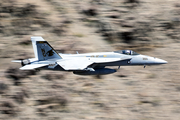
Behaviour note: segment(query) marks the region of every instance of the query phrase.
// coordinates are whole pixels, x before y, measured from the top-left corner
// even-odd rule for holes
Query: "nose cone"
[[[154,63],[157,64],[167,64],[168,62],[164,60],[158,58],[154,58]]]

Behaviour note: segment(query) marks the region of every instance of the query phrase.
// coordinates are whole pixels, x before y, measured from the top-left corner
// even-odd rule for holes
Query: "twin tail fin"
[[[62,59],[62,58],[53,48],[52,46],[51,48],[51,45],[41,37],[31,37],[31,39],[34,51],[35,57],[36,58],[40,61],[51,59]]]

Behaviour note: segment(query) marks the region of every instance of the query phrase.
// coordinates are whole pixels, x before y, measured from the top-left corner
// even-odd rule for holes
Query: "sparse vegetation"
[[[80,33],[74,33],[74,36],[79,37],[84,37],[84,35]]]
[[[153,74],[150,74],[146,77],[152,79],[156,78],[157,75],[152,73]]]
[[[180,7],[179,0],[156,0],[152,1],[146,0],[86,0],[82,1],[74,0],[67,1],[57,0],[0,0],[0,7],[0,78],[0,119],[5,120],[17,120],[48,119],[53,120],[76,119],[125,120],[123,119],[134,120],[146,119],[163,120],[168,119],[175,120],[180,118],[179,110],[180,86],[179,73],[180,45],[179,41],[180,35]],[[57,71],[23,71],[19,70],[20,65],[10,62],[11,60],[20,59],[33,58],[34,56],[30,38],[32,36],[41,36],[50,43],[59,53],[75,53],[76,50],[80,53],[89,52],[100,52],[115,51],[121,49],[131,49],[139,53],[164,59],[168,61],[168,65],[156,66],[147,66],[145,70],[143,66],[123,67],[122,65],[119,71],[113,75],[99,76],[77,76],[67,72]]]

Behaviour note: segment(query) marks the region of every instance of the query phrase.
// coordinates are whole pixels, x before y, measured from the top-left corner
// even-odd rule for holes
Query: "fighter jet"
[[[114,73],[118,70],[116,69],[105,68],[108,66],[118,66],[119,70],[120,66],[124,66],[143,65],[144,67],[147,65],[154,65],[165,64],[168,62],[167,61],[153,57],[148,56],[139,54],[131,50],[122,50],[110,52],[104,52],[90,53],[78,54],[80,53],[74,54],[67,54],[57,53],[50,44],[41,37],[31,37],[32,45],[34,50],[35,58],[33,58],[22,60],[14,60],[11,62],[20,62],[22,66],[20,69],[23,70],[31,70],[35,69],[37,70],[44,69],[62,71],[70,71],[78,75],[102,75]]]

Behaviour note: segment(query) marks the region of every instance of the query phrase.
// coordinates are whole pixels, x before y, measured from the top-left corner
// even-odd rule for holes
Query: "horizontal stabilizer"
[[[22,70],[31,70],[36,69],[41,67],[48,66],[48,64],[28,64],[30,65],[26,65],[20,68]]]
[[[21,60],[12,60],[11,62],[21,63],[23,61]]]

